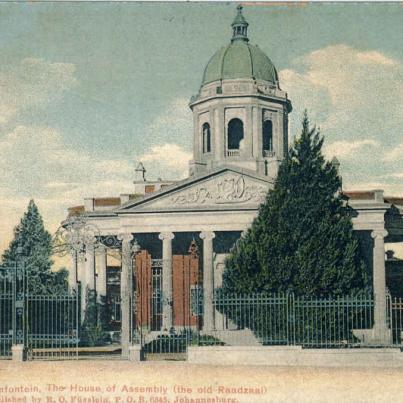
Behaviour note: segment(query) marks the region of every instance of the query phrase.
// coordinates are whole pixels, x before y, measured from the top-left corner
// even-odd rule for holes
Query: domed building
[[[70,208],[68,218],[63,224],[67,230],[78,217],[92,230],[84,249],[75,253],[70,274],[70,284],[74,288],[81,284],[82,318],[86,307],[86,289],[95,290],[98,296],[105,296],[113,307],[115,324],[121,329],[122,355],[128,356],[132,335],[141,330],[143,341],[149,342],[162,335],[193,328],[217,337],[225,341],[231,325],[213,305],[214,290],[221,285],[225,258],[234,244],[250,226],[267,192],[273,185],[280,164],[288,151],[288,115],[292,110],[291,102],[281,88],[276,69],[269,57],[257,46],[249,43],[248,24],[242,13],[242,7],[238,7],[229,43],[215,52],[207,64],[198,93],[191,98],[189,106],[193,113],[193,158],[190,162],[188,179],[176,182],[147,181],[144,167],[140,162],[136,169],[133,193],[110,198],[86,198],[83,205]],[[390,337],[384,314],[385,278],[384,239],[392,241],[402,240],[403,224],[390,211],[392,205],[403,205],[403,200],[388,201],[381,190],[366,192],[354,192],[346,193],[357,214],[353,221],[355,229],[360,232],[368,264],[374,271],[374,288],[378,289],[377,334],[371,336],[372,329],[368,330],[367,339],[384,340]],[[86,259],[79,259],[82,252]]]
[[[288,115],[292,109],[291,103],[286,94],[280,87],[276,68],[264,52],[258,46],[249,44],[248,31],[248,24],[242,14],[242,7],[239,5],[237,15],[232,25],[233,33],[229,44],[219,49],[212,57],[205,68],[199,93],[191,99],[190,107],[194,115],[194,132],[193,151],[194,159],[191,163],[190,175],[203,173],[222,166],[231,166],[249,170],[271,178],[276,176],[279,164],[288,149]]]

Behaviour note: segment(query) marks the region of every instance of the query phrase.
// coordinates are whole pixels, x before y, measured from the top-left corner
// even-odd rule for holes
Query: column
[[[214,308],[213,304],[214,290],[214,279],[213,256],[213,240],[215,237],[215,233],[211,231],[204,231],[200,233],[200,237],[203,241],[203,312],[203,331],[210,331],[214,330]]]
[[[132,259],[131,242],[133,238],[133,234],[128,233],[118,235],[118,239],[122,241],[121,258],[121,278],[120,282],[121,296],[121,337],[122,357],[127,358],[129,357],[130,334],[131,332],[130,308],[132,281],[131,282],[132,272]]]
[[[86,272],[85,255],[84,254],[80,252],[77,257],[78,257],[78,262],[77,260],[78,268],[78,279],[80,282],[80,296],[81,304],[80,315],[81,322],[83,322],[85,317],[86,305],[86,293],[87,285]]]
[[[97,276],[97,280],[96,287],[98,297],[99,301],[102,296],[106,296],[106,277],[107,255],[107,248],[103,246],[102,246],[98,249],[97,254],[97,260],[96,264]]]
[[[86,281],[87,285],[90,290],[95,290],[95,254],[94,245],[95,244],[91,243],[86,245],[85,258],[85,271]]]
[[[163,261],[162,278],[162,287],[163,309],[163,321],[162,326],[163,330],[170,330],[173,325],[173,305],[172,296],[173,292],[172,273],[172,241],[175,235],[171,232],[163,232],[159,234],[159,239],[162,240],[162,257]]]
[[[219,107],[215,109],[215,115],[214,113],[215,119],[214,125],[215,153],[215,161],[221,162],[225,160],[226,156],[226,143],[225,120],[225,114],[224,107],[220,105]]]
[[[258,140],[259,134],[258,129],[259,131],[259,122],[258,124],[259,116],[259,111],[257,106],[253,106],[252,109],[252,132],[251,130],[252,136],[251,146],[252,148],[252,155],[256,160],[256,158],[261,159],[261,154],[259,154],[258,146],[259,142]]]
[[[198,113],[194,112],[193,113],[193,124],[194,134],[193,153],[193,157],[196,162],[200,162],[201,156],[201,152],[200,141],[201,131],[199,125],[199,118]]]
[[[85,278],[85,283],[82,288],[82,308],[81,310],[82,314],[81,318],[83,322],[86,316],[86,311],[88,302],[88,298],[91,294],[95,292],[95,252],[93,243],[86,244],[85,253],[85,261],[83,267],[85,271],[83,274],[83,278]]]
[[[245,112],[244,131],[243,146],[243,150],[240,151],[243,152],[243,156],[246,157],[250,158],[252,155],[252,149],[251,151],[252,143],[252,137],[253,133],[252,122],[252,107],[249,105],[245,107]]]
[[[71,267],[69,273],[69,286],[70,290],[77,290],[78,272],[78,255],[77,251],[72,251],[71,254]]]
[[[390,331],[387,324],[386,307],[386,293],[385,258],[384,238],[387,234],[387,230],[381,229],[383,230],[375,230],[370,234],[374,240],[373,257],[373,280],[374,304],[374,322],[373,333],[374,341],[377,341],[381,343],[388,343],[390,340]]]

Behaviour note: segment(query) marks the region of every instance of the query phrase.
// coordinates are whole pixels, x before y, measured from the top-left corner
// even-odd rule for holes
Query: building
[[[281,88],[276,70],[272,62],[257,46],[250,44],[248,36],[248,24],[242,13],[242,7],[238,7],[237,14],[232,24],[232,36],[230,42],[215,53],[206,66],[199,92],[192,97],[189,105],[193,113],[193,159],[190,163],[188,178],[179,182],[147,181],[143,164],[137,167],[133,193],[115,198],[87,198],[83,205],[69,209],[70,218],[78,214],[97,229],[96,238],[102,241],[102,248],[95,248],[90,238],[85,250],[85,261],[75,261],[71,276],[71,285],[81,282],[83,307],[85,306],[85,288],[96,289],[99,295],[107,295],[107,271],[114,272],[116,298],[116,273],[120,272],[121,315],[123,354],[127,354],[130,338],[130,323],[155,332],[168,332],[176,327],[189,326],[201,327],[204,332],[214,332],[217,321],[222,319],[213,306],[213,291],[220,285],[224,259],[234,243],[250,225],[277,174],[278,168],[288,149],[288,115],[292,110],[291,102]],[[373,269],[376,304],[374,329],[369,329],[359,336],[378,343],[391,338],[386,321],[385,255],[384,241],[401,242],[403,200],[384,198],[382,190],[366,192],[345,192],[357,214],[353,221],[355,229],[359,233],[369,266]],[[108,270],[108,250],[117,248],[121,253],[120,267]],[[203,297],[203,318],[190,309],[192,298],[201,293]],[[136,307],[134,320],[131,311],[132,305]]]

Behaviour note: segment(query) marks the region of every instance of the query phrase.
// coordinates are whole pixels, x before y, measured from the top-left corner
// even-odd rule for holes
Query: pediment
[[[271,183],[268,179],[259,177],[249,173],[235,171],[230,169],[227,169],[218,173],[208,175],[194,179],[187,180],[177,185],[157,194],[150,196],[132,204],[131,206],[124,206],[116,212],[118,213],[151,211],[167,211],[226,209],[257,208],[265,198]]]

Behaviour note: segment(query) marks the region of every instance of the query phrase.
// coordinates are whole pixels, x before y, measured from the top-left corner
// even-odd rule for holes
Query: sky
[[[0,3],[0,253],[12,239],[12,231],[32,198],[37,204],[49,231],[54,232],[65,217],[68,207],[82,204],[84,197],[114,196],[133,191],[134,168],[139,160],[143,161],[149,178],[177,179],[186,177],[192,142],[192,114],[188,107],[189,98],[198,92],[205,66],[216,50],[230,42],[231,32],[230,26],[235,14],[235,3],[115,3],[51,3]],[[290,141],[298,135],[303,109],[308,109],[311,122],[319,127],[325,138],[325,154],[329,159],[336,155],[340,162],[344,189],[384,189],[387,195],[403,195],[403,6],[397,3],[306,3],[260,3],[244,3],[244,14],[249,23],[249,39],[268,55],[278,70],[281,88],[287,92],[293,104],[290,126]]]

